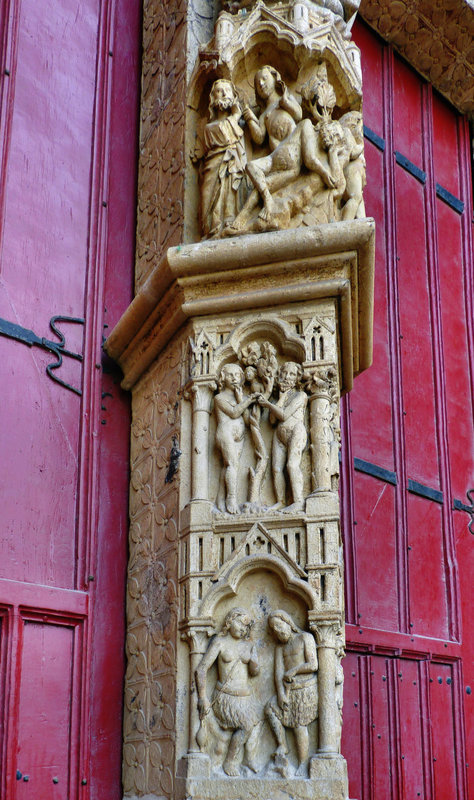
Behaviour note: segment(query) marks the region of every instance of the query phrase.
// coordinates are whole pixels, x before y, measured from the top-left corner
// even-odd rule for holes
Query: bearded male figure
[[[202,234],[207,237],[219,237],[225,225],[231,223],[239,211],[243,201],[242,194],[245,188],[245,172],[246,158],[243,140],[243,130],[239,123],[242,113],[234,86],[229,80],[219,79],[214,82],[211,89],[209,103],[209,120],[204,129],[202,152],[195,151],[195,158],[204,157],[201,175],[201,220]]]

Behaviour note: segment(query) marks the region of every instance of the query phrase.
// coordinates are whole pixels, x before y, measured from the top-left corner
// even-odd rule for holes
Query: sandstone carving
[[[249,420],[248,408],[254,400],[254,396],[244,396],[242,386],[244,379],[243,369],[237,364],[227,364],[221,370],[219,386],[221,390],[213,400],[217,418],[216,443],[221,453],[223,463],[217,504],[222,510],[225,502],[225,509],[232,514],[239,513],[239,506],[237,502],[237,474],[241,457],[246,424]]]
[[[326,0],[319,4],[293,3],[288,6],[258,3],[248,15],[221,13],[216,24],[215,38],[201,52],[191,93],[202,91],[206,72],[214,64],[215,74],[226,75],[190,102],[201,108],[209,101],[210,118],[206,125],[198,124],[196,154],[203,158],[201,181],[201,235],[205,237],[227,237],[246,233],[285,229],[322,223],[365,218],[363,188],[366,183],[361,105],[361,84],[357,48],[350,40],[348,20],[358,4],[348,3],[345,23],[343,5],[337,0]],[[276,39],[284,43],[285,59],[281,63],[262,62],[263,54],[273,49]],[[247,48],[244,73],[241,57],[242,48]],[[248,100],[249,86],[253,86],[255,102]],[[209,221],[209,210],[216,216]]]
[[[274,754],[276,768],[284,777],[288,777],[289,765],[287,756],[288,750],[285,728],[292,729],[295,735],[299,767],[303,768],[309,756],[309,744],[308,725],[316,720],[318,713],[318,699],[317,676],[318,662],[314,636],[299,629],[285,611],[278,610],[269,614],[268,625],[278,643],[275,649],[274,664],[274,675],[276,694],[266,705],[265,713],[276,739],[278,746]]]
[[[264,342],[261,347],[257,342],[253,342],[242,351],[241,358],[246,367],[245,372],[245,380],[249,383],[252,394],[256,394],[268,400],[272,393],[278,365],[275,348],[268,342]],[[268,453],[260,427],[261,421],[261,405],[254,403],[249,418],[249,425],[254,447],[256,466],[249,468],[249,495],[248,499],[250,504],[259,504],[261,497],[261,489],[268,462]]]
[[[197,10],[179,1],[177,15],[159,14],[155,0],[144,9],[145,46],[137,240],[137,297],[112,336],[112,351],[123,367],[125,388],[133,387],[130,559],[127,589],[127,667],[124,721],[124,786],[126,795],[167,797],[171,800],[240,800],[247,798],[348,800],[346,765],[340,753],[343,678],[344,608],[338,492],[339,398],[371,360],[371,303],[374,243],[373,221],[366,220],[363,195],[365,180],[360,59],[349,32],[358,0],[292,0],[288,2],[229,0],[216,21],[213,38],[205,45],[194,39]]]
[[[207,236],[219,236],[224,227],[234,219],[239,209],[239,198],[242,194],[246,157],[243,141],[243,129],[238,125],[242,114],[235,88],[230,81],[221,79],[214,82],[211,89],[209,101],[209,120],[204,129],[203,152],[197,149],[194,155],[195,159],[203,158],[201,182],[201,217],[203,234]]]
[[[279,396],[277,402],[271,403],[262,393],[257,397],[259,405],[270,410],[270,419],[276,426],[272,442],[272,470],[275,493],[277,501],[276,508],[282,508],[287,505],[286,500],[286,484],[283,472],[285,465],[288,471],[291,493],[293,502],[287,510],[302,510],[303,496],[303,478],[301,470],[301,461],[302,453],[307,441],[307,433],[304,418],[304,414],[308,399],[306,393],[296,387],[302,372],[298,364],[291,362],[286,362],[280,369],[278,378]]]
[[[230,610],[225,617],[221,632],[213,638],[195,672],[201,730],[197,737],[204,750],[207,744],[207,737],[203,731],[206,724],[206,719],[212,710],[222,730],[232,732],[223,766],[225,773],[230,776],[239,775],[244,753],[247,766],[257,772],[254,760],[258,734],[259,710],[253,692],[250,679],[258,674],[259,666],[255,645],[249,641],[250,633],[253,622],[245,610],[236,607]],[[219,675],[210,701],[207,692],[207,674],[216,661]]]

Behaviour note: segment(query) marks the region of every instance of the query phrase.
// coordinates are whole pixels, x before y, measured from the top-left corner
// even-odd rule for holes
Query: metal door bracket
[[[70,317],[61,315],[54,315],[50,321],[50,327],[54,334],[58,337],[59,341],[48,340],[47,338],[37,336],[34,332],[19,325],[0,318],[0,335],[17,340],[29,346],[37,346],[54,354],[57,360],[47,365],[46,371],[50,378],[67,389],[82,397],[82,391],[72,386],[68,383],[57,376],[53,371],[58,369],[62,366],[64,356],[83,362],[83,355],[71,351],[65,348],[66,343],[65,336],[57,327],[57,323],[66,322],[84,325],[85,320],[81,318]]]

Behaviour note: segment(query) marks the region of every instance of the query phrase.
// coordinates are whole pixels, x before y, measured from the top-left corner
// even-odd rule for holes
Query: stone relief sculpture
[[[258,119],[249,106],[244,107],[243,116],[248,125],[251,138],[257,145],[262,145],[267,137],[270,150],[273,151],[292,131],[303,116],[301,106],[296,99],[289,91],[280,74],[273,66],[265,65],[255,73],[254,86],[257,104],[262,110]]]
[[[230,610],[225,617],[221,632],[212,639],[195,672],[195,676],[198,699],[198,709],[201,721],[201,729],[206,723],[206,718],[212,709],[221,729],[232,733],[223,765],[224,772],[230,776],[239,776],[244,754],[247,766],[256,771],[255,758],[260,714],[249,679],[259,674],[259,665],[255,646],[249,639],[253,622],[245,610],[236,607]],[[215,662],[217,661],[218,679],[210,702],[207,693],[207,675]],[[197,735],[204,750],[207,743],[206,735]]]
[[[355,47],[349,40],[350,21],[357,4],[351,0],[344,6],[337,0],[323,0],[319,3],[292,2],[287,8],[259,3],[246,16],[240,9],[254,4],[244,0],[230,5],[237,15],[223,11],[217,22],[215,39],[209,44],[209,53],[201,52],[203,67],[212,63],[235,82],[219,79],[212,84],[209,100],[209,120],[201,136],[203,143],[196,151],[195,158],[203,157],[201,189],[201,234],[205,237],[222,237],[363,218],[365,214],[362,192],[365,184],[365,170],[360,76]],[[246,57],[245,76],[234,60],[245,39],[259,41],[268,21],[280,27],[279,35],[293,51],[278,71],[273,63],[259,63],[260,55],[249,50]],[[249,85],[253,85],[255,104],[253,109],[247,98]],[[299,45],[305,49],[305,55],[295,55]],[[217,213],[209,224],[209,207]],[[226,166],[222,163],[222,154],[227,147]],[[227,169],[231,181],[222,177]],[[217,182],[209,176],[217,172]]]
[[[203,159],[201,182],[201,220],[203,234],[207,236],[219,236],[224,226],[234,219],[241,204],[239,200],[245,186],[244,171],[246,156],[243,141],[244,132],[239,123],[242,113],[235,88],[230,81],[221,79],[215,81],[212,86],[209,99],[209,120],[205,127],[202,148],[195,149],[194,160]]]
[[[291,360],[278,365],[276,348],[268,341],[252,341],[240,350],[240,363],[225,364],[220,370],[219,389],[213,400],[216,423],[215,441],[221,462],[219,486],[217,490],[216,505],[220,512],[234,514],[246,513],[255,514],[265,510],[289,514],[302,512],[308,492],[309,472],[307,466],[303,472],[303,455],[310,443],[313,490],[337,491],[340,437],[337,373],[333,366],[319,367],[305,374],[301,365]],[[271,484],[265,477],[271,460]],[[244,476],[246,488],[243,492]]]
[[[287,510],[302,510],[303,504],[303,477],[301,469],[301,457],[307,442],[307,434],[304,415],[308,399],[304,391],[297,388],[297,383],[302,374],[301,366],[293,362],[287,362],[280,368],[278,377],[279,395],[277,402],[272,403],[261,393],[257,398],[259,405],[270,410],[270,419],[276,426],[272,442],[272,470],[277,509],[286,507],[286,483],[283,471],[286,465],[289,476],[292,499],[292,503]]]
[[[250,385],[250,389],[253,395],[257,394],[267,399],[271,396],[278,367],[275,348],[269,342],[265,342],[260,346],[256,341],[245,347],[241,354],[241,359],[246,366],[245,373],[245,379]],[[260,503],[262,483],[268,465],[268,453],[260,427],[261,421],[261,406],[255,402],[251,410],[249,418],[249,425],[253,443],[256,463],[255,468],[249,466],[249,493],[248,500],[251,505]]]
[[[249,417],[248,407],[255,401],[255,396],[244,396],[242,386],[244,379],[244,374],[240,364],[228,364],[223,367],[220,374],[219,386],[220,390],[213,400],[217,419],[216,438],[216,443],[221,453],[223,463],[217,505],[222,510],[226,509],[228,513],[234,514],[239,513],[239,506],[237,502],[237,475],[242,452],[244,436]]]
[[[332,118],[337,102],[335,91],[328,80],[324,63],[314,77],[301,87],[302,104],[289,92],[278,71],[268,64],[256,72],[254,79],[256,101],[264,108],[258,118],[247,104],[242,113],[252,142],[261,145],[267,141],[269,155],[247,160],[240,154],[230,185],[219,178],[209,179],[216,170],[205,167],[201,191],[203,220],[210,205],[215,206],[209,199],[209,185],[213,186],[213,197],[220,196],[226,212],[213,227],[203,223],[203,235],[230,236],[246,232],[281,229],[303,224],[360,218],[365,215],[362,192],[365,184],[365,168],[362,117],[359,111],[348,111],[337,120]],[[225,141],[242,149],[243,129],[237,124],[241,115],[234,89],[225,81],[216,81],[211,90],[211,106],[235,103],[233,115],[223,120],[236,132]],[[244,168],[253,189],[242,204],[238,206],[238,194],[232,187],[241,184]],[[217,83],[220,93],[227,84],[226,99],[213,99]],[[210,141],[210,126],[219,124],[217,120],[207,124],[204,136],[206,142]],[[221,139],[215,150],[221,155],[224,144]],[[218,112],[222,115],[229,112],[222,109]],[[216,157],[211,149],[213,165]]]
[[[287,756],[288,750],[285,728],[293,730],[295,736],[299,768],[301,772],[309,757],[309,740],[308,727],[318,716],[318,698],[317,675],[318,663],[315,642],[312,635],[299,629],[286,611],[276,610],[269,615],[268,625],[278,643],[275,649],[274,664],[274,675],[276,694],[265,706],[265,714],[276,739],[278,745],[274,755],[275,767],[284,777],[288,777],[289,765]]]

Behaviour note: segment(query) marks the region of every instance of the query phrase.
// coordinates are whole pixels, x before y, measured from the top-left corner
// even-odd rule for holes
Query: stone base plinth
[[[177,799],[192,798],[192,800],[245,800],[291,800],[347,800],[347,781],[336,777],[306,779],[302,778],[289,778],[283,781],[280,777],[270,778],[263,778],[256,776],[252,778],[234,778],[226,777],[209,780],[177,780],[176,785],[177,791],[176,795]]]

